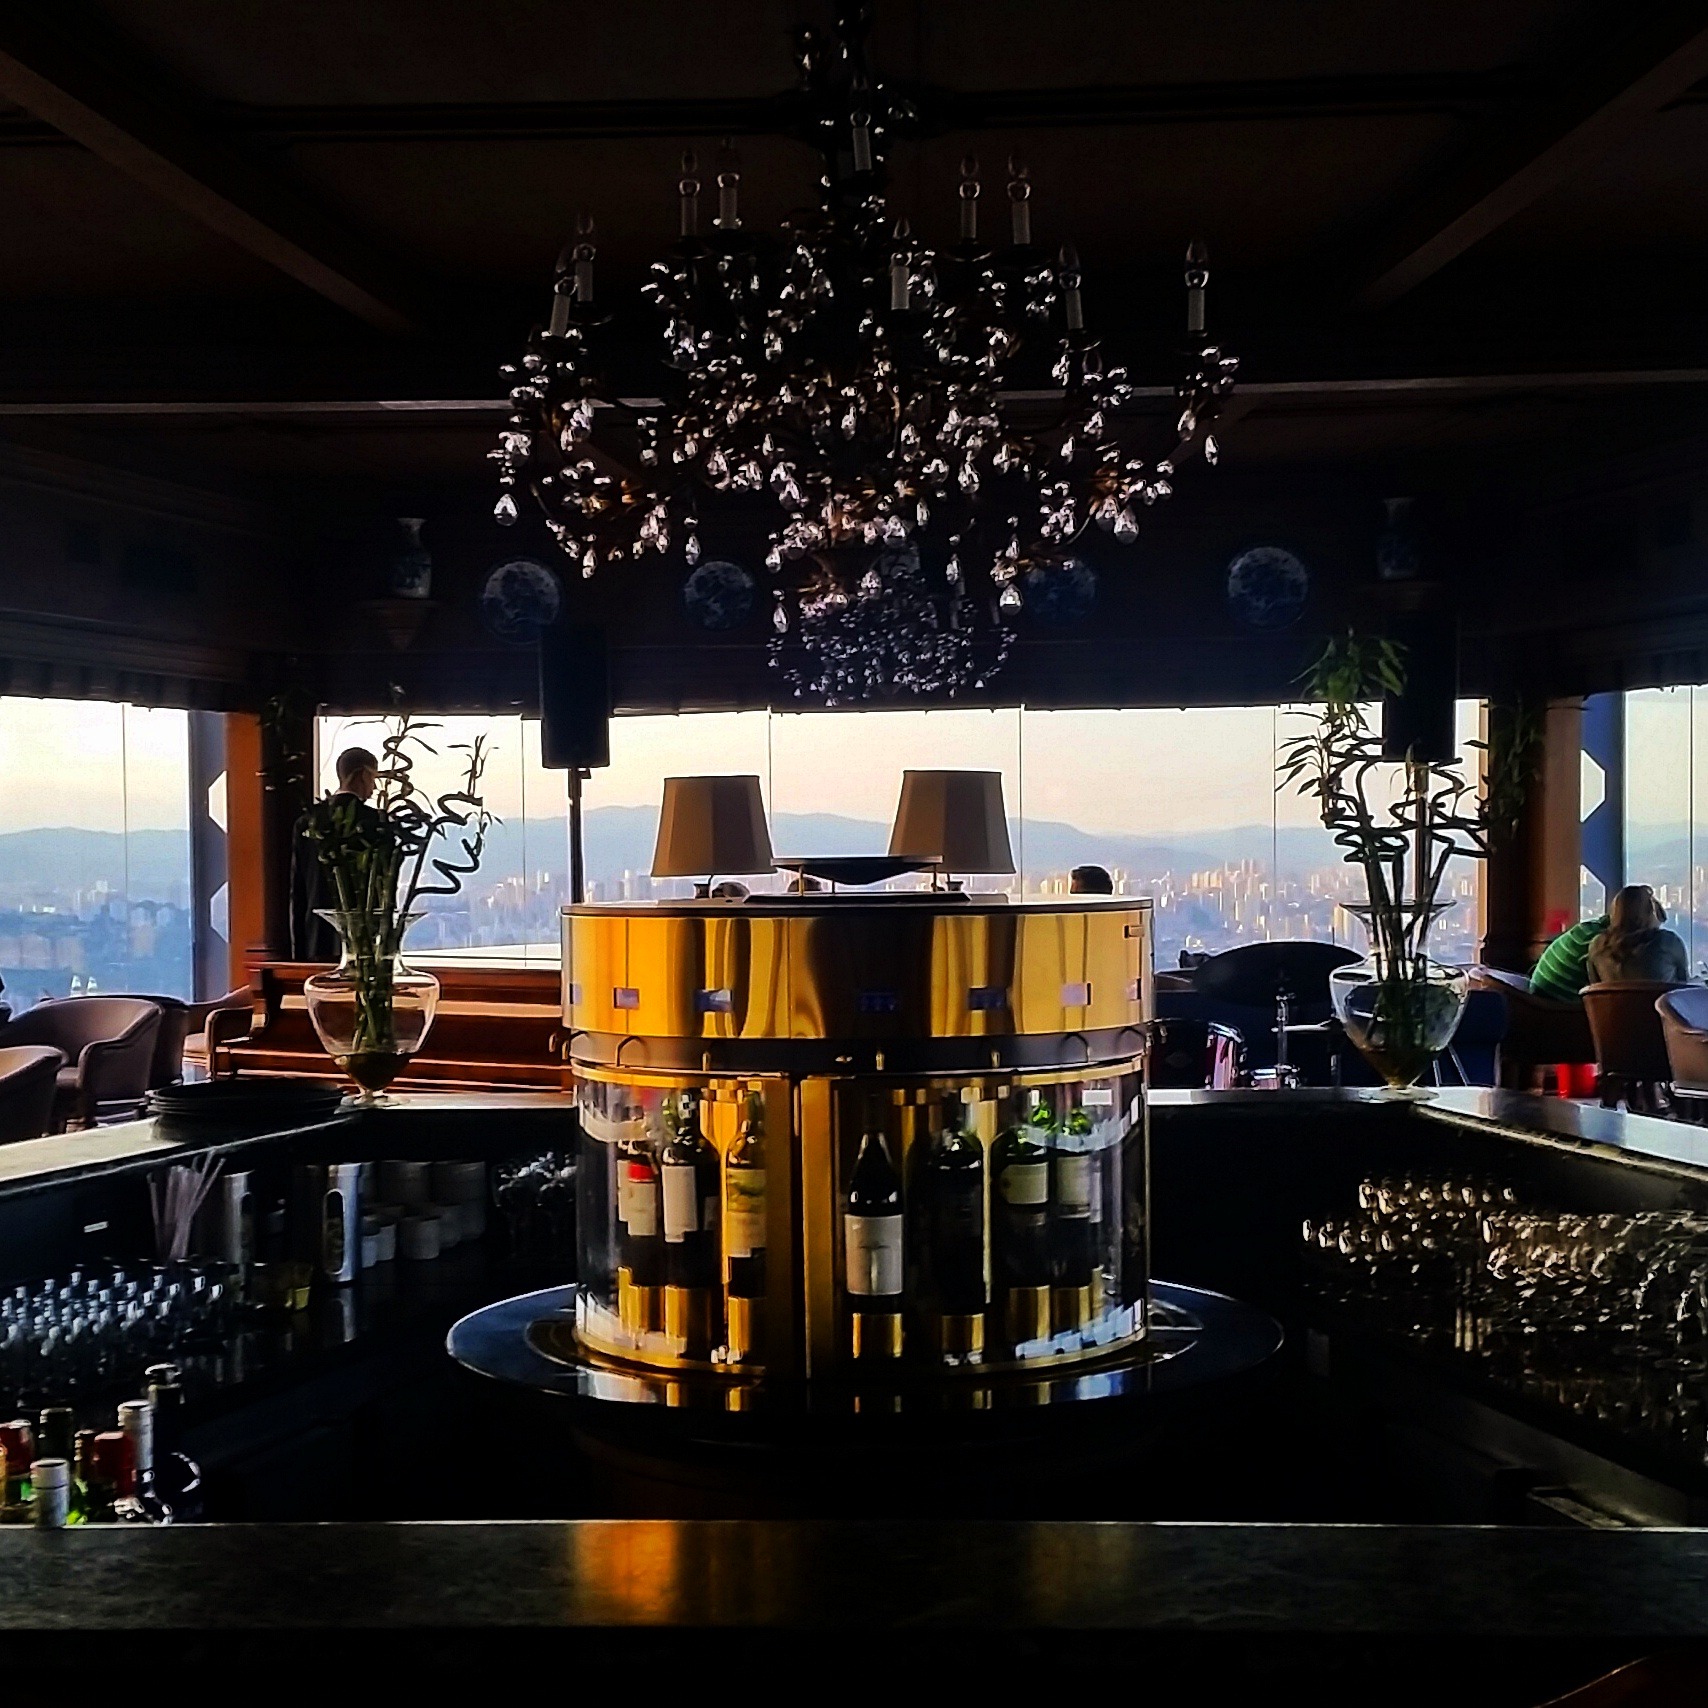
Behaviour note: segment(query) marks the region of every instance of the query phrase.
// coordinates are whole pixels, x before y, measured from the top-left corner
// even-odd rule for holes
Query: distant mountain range
[[[55,897],[90,889],[103,882],[116,894],[124,891],[128,859],[129,893],[137,899],[162,899],[181,893],[190,880],[188,832],[162,829],[137,829],[127,834],[66,827],[0,833],[0,895],[13,903],[33,899],[37,905],[51,905]]]
[[[1149,878],[1214,869],[1246,859],[1267,866],[1274,852],[1284,871],[1312,870],[1337,863],[1338,853],[1325,832],[1312,828],[1284,828],[1276,835],[1267,824],[1183,831],[1174,836],[1103,834],[1056,821],[1009,821],[1016,859],[1033,875],[1065,872],[1078,864],[1094,862]],[[43,906],[104,881],[116,894],[126,884],[126,838],[118,833],[65,827],[0,833],[0,899],[13,906],[24,900]],[[588,876],[609,886],[628,873],[649,872],[657,827],[657,808],[612,806],[590,809],[583,820]],[[516,873],[526,870],[560,877],[567,867],[567,822],[558,817],[494,824],[481,869],[488,881]],[[770,828],[777,853],[836,855],[886,852],[889,824],[832,814],[775,814]],[[159,899],[175,893],[189,878],[188,838],[183,832],[145,828],[128,837],[129,890],[134,899]],[[1682,868],[1684,841],[1679,838],[1676,853],[1666,841],[1642,844],[1643,873]]]
[[[1284,828],[1276,836],[1267,824],[1216,830],[1184,831],[1177,836],[1136,836],[1090,832],[1058,821],[1009,821],[1015,855],[1032,873],[1064,872],[1079,864],[1093,862],[1149,876],[1213,869],[1248,858],[1267,866],[1273,852],[1285,870],[1311,869],[1335,863],[1339,855],[1326,833],[1316,828]],[[584,817],[584,842],[588,877],[610,883],[626,872],[643,873],[650,869],[659,815],[652,807],[591,808]],[[882,854],[888,849],[889,824],[832,814],[780,814],[771,817],[772,841],[777,854]],[[567,822],[561,818],[529,821],[526,831],[528,865],[532,871],[560,871],[567,858]],[[520,823],[493,826],[483,867],[489,872],[521,871],[523,831]]]

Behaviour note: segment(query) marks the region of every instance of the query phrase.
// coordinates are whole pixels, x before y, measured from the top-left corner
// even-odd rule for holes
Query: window
[[[1701,972],[1708,957],[1708,879],[1702,861],[1708,846],[1708,684],[1628,692],[1625,697],[1624,879],[1651,884],[1669,915],[1669,925],[1685,940],[1692,966]]]
[[[612,765],[593,773],[584,796],[587,893],[590,900],[644,899],[689,894],[688,882],[649,877],[663,778],[672,774],[748,772],[760,776],[777,853],[882,853],[906,768],[983,768],[1001,772],[1018,872],[1005,886],[1013,895],[1063,894],[1073,866],[1094,862],[1110,869],[1118,893],[1152,896],[1156,904],[1158,965],[1173,965],[1182,951],[1212,951],[1268,937],[1310,937],[1363,945],[1362,929],[1343,904],[1362,897],[1362,880],[1316,821],[1311,802],[1276,788],[1277,753],[1296,728],[1288,707],[1099,711],[976,710],[689,714],[617,718],[611,730]],[[505,822],[494,829],[481,871],[455,900],[432,900],[410,943],[429,952],[554,960],[557,952],[556,910],[568,896],[564,775],[539,769],[537,725],[517,719],[449,719],[429,734],[441,749],[486,732],[492,747],[486,799]],[[1448,880],[1453,909],[1436,925],[1431,942],[1444,960],[1472,961],[1479,937],[1480,862],[1457,861]],[[324,720],[321,733],[322,784],[331,788],[335,753],[350,742],[378,745],[375,720]],[[1467,700],[1458,707],[1461,751],[1471,760],[1481,707]],[[420,761],[422,780],[448,787],[455,754]]]
[[[192,995],[193,974],[187,713],[112,703],[0,697],[0,973],[14,1009],[43,998],[93,991]]]

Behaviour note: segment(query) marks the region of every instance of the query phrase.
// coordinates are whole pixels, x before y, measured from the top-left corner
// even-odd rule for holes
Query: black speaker
[[[543,631],[539,644],[542,765],[549,769],[583,769],[609,766],[610,687],[604,633],[598,629],[561,627]]]
[[[1388,626],[1389,637],[1403,647],[1404,692],[1384,697],[1382,730],[1384,758],[1401,761],[1451,762],[1456,756],[1456,701],[1458,689],[1458,627],[1455,613],[1440,609],[1395,615]]]

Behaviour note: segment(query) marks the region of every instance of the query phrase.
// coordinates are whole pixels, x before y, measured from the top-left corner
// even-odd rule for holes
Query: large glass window
[[[1118,893],[1151,896],[1156,903],[1158,965],[1268,937],[1305,937],[1363,945],[1362,929],[1344,907],[1362,896],[1362,878],[1341,857],[1306,799],[1275,787],[1279,747],[1302,727],[1289,707],[1095,711],[977,710],[692,714],[617,718],[611,727],[611,763],[586,783],[584,844],[590,901],[686,895],[689,883],[649,877],[663,779],[668,775],[743,772],[759,775],[778,854],[884,853],[905,768],[989,769],[1001,773],[1018,873],[1005,887],[1018,896],[1063,893],[1073,866],[1092,863],[1109,868]],[[455,900],[435,900],[410,942],[430,952],[552,960],[557,952],[556,909],[568,895],[564,776],[539,769],[538,725],[529,720],[451,718],[427,732],[440,753],[417,761],[421,780],[448,787],[459,756],[452,749],[484,731],[491,747],[486,799],[505,822],[495,827],[481,871]],[[1432,943],[1444,959],[1474,960],[1479,936],[1480,862],[1460,861],[1449,876],[1452,911],[1437,924]],[[320,740],[322,785],[332,787],[335,753],[350,742],[376,747],[382,730],[374,720],[324,720]],[[1473,769],[1480,707],[1469,700],[1458,708],[1461,749]]]
[[[15,1010],[43,998],[93,991],[192,995],[193,974],[187,713],[113,703],[0,697],[0,973]]]
[[[1625,877],[1630,881],[1651,884],[1669,913],[1669,924],[1685,939],[1693,967],[1701,974],[1708,963],[1708,880],[1701,862],[1708,847],[1708,686],[1698,685],[1629,692],[1625,698]]]

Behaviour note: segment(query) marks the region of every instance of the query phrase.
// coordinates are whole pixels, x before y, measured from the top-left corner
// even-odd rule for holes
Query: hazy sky
[[[0,697],[0,831],[45,827],[74,826],[114,831],[130,828],[187,828],[187,713],[127,707],[111,703]]]
[[[1313,823],[1311,806],[1291,793],[1274,796],[1274,745],[1296,726],[1286,711],[1267,708],[1078,712],[981,711],[691,715],[616,719],[612,731],[613,764],[588,785],[588,805],[655,806],[666,774],[751,771],[762,777],[772,813],[835,813],[887,823],[893,814],[904,768],[944,766],[999,770],[1010,814],[1069,822],[1095,833],[1154,834],[1268,823],[1273,810],[1282,825]],[[182,827],[187,821],[186,714],[97,703],[0,698],[0,831],[54,825],[123,829],[144,827]],[[421,780],[446,788],[461,760],[450,748],[485,730],[494,736],[485,792],[492,808],[506,819],[552,817],[564,812],[564,778],[540,768],[537,722],[451,718],[429,734],[441,753],[420,759]],[[1631,774],[1641,803],[1684,794],[1691,706],[1689,692],[1632,698]],[[332,758],[349,741],[377,747],[380,732],[373,720],[329,720],[322,741],[323,782],[330,786]],[[1462,708],[1461,735],[1473,734],[1469,705]]]
[[[1149,834],[1267,824],[1273,811],[1283,826],[1315,823],[1311,805],[1290,792],[1274,793],[1275,744],[1300,726],[1286,711],[1267,708],[1210,709],[1069,712],[963,711],[781,714],[749,713],[617,718],[611,730],[612,765],[587,784],[587,805],[656,806],[667,774],[750,772],[760,775],[771,813],[833,813],[885,823],[893,817],[904,768],[947,767],[1000,770],[1011,815],[1067,822],[1096,833]],[[448,750],[417,764],[423,780],[448,781],[457,758],[447,749],[486,728],[495,735],[486,780],[487,803],[503,817],[544,817],[563,811],[563,779],[538,764],[538,726],[530,720],[444,719],[428,739]],[[376,746],[379,728],[372,720],[329,720],[322,737],[322,782],[331,787],[334,755],[350,742]],[[1468,705],[1461,735],[1475,734]]]

